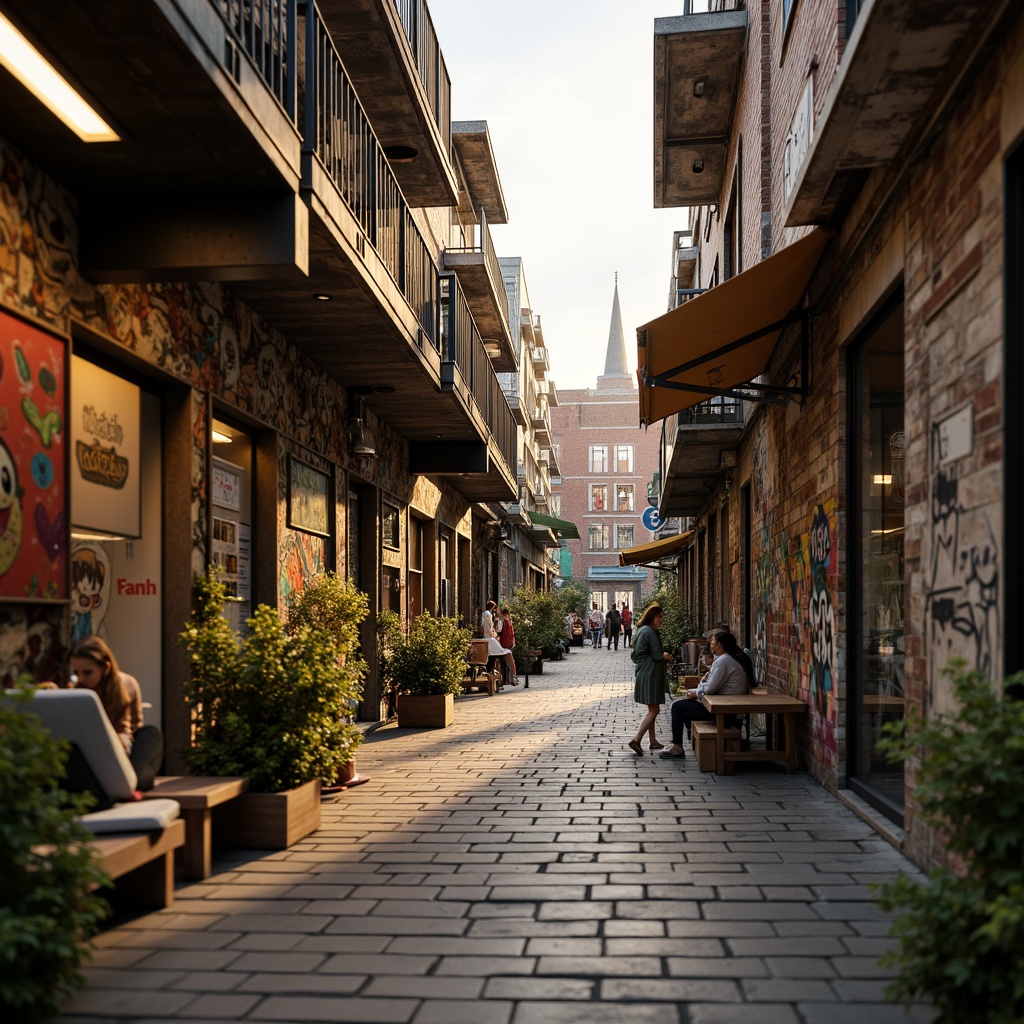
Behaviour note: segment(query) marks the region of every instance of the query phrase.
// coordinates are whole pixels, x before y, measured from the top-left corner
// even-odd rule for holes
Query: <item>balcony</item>
[[[870,168],[901,162],[899,154],[909,152],[926,127],[934,122],[952,84],[960,81],[982,41],[993,32],[1004,5],[977,0],[876,0],[855,5],[847,17],[853,24],[837,74],[829,88],[816,123],[811,116],[803,115],[808,131],[791,133],[786,155],[785,191],[788,204],[784,220],[787,226],[830,223],[837,208]],[[806,88],[800,106],[811,106]]]
[[[527,414],[525,404],[518,390],[520,381],[519,371],[514,373],[505,373],[498,375],[502,385],[502,389],[516,423],[521,427],[525,428],[529,427],[529,418]]]
[[[550,364],[548,350],[542,343],[531,347],[531,355],[534,367],[535,376],[538,381],[544,381],[550,369]]]
[[[410,444],[410,472],[448,477],[469,501],[510,501],[517,496],[517,428],[513,415],[491,363],[455,273],[445,273],[440,279],[441,388],[465,419],[461,439],[435,432],[433,439]]]
[[[59,168],[63,183],[75,193],[80,215],[79,259],[84,273],[96,281],[225,280],[256,274],[300,274],[305,268],[305,212],[297,201],[302,147],[296,116],[296,10],[294,0],[272,0],[242,5],[236,0],[136,1],[128,13],[118,0],[4,0],[4,12],[116,131],[120,141],[84,143],[6,71],[0,72],[0,100],[4,135],[45,167]]]
[[[559,403],[557,393],[555,382],[552,380],[548,381],[547,402],[549,408],[554,407],[558,407]]]
[[[344,56],[347,71],[388,158],[402,192],[413,207],[455,206],[459,197],[451,157],[450,79],[425,0],[321,0],[319,7],[330,34]]]
[[[654,207],[661,208],[718,203],[724,180],[726,156],[739,82],[739,68],[746,39],[748,18],[742,0],[706,0],[701,11],[693,11],[691,0],[685,0],[684,15],[655,19],[654,56]]]
[[[552,443],[550,414],[545,402],[541,399],[535,407],[531,414],[531,427],[537,444],[542,448],[550,448]]]
[[[456,273],[475,321],[491,356],[495,371],[512,372],[517,369],[517,361],[510,330],[508,300],[485,214],[482,210],[478,228],[479,244],[471,247],[446,249],[443,255],[444,270],[452,270]]]
[[[715,488],[737,464],[738,449],[745,427],[744,403],[738,401],[717,398],[666,417],[664,424],[660,460],[660,477],[663,482],[659,511],[661,519],[677,516],[695,516],[700,513]]]

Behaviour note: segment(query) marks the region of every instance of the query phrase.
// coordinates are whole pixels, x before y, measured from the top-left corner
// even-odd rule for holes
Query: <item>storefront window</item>
[[[852,354],[851,550],[853,561],[853,602],[851,658],[851,785],[894,820],[903,819],[903,765],[888,761],[878,748],[884,724],[904,717],[904,491],[904,352],[903,307],[901,300],[868,333]]]

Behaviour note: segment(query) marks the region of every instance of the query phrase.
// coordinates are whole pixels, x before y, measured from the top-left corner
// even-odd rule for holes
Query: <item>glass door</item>
[[[903,817],[904,773],[902,763],[891,763],[877,750],[884,724],[904,717],[904,615],[905,611],[904,496],[904,313],[901,292],[867,331],[851,353],[851,422],[850,531],[851,570],[850,703],[850,786],[898,823]]]

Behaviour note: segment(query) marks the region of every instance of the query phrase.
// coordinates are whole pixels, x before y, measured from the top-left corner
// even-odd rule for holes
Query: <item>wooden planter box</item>
[[[418,696],[400,694],[398,698],[398,715],[399,727],[434,728],[444,728],[452,725],[454,714],[454,699],[453,694]]]
[[[315,780],[295,789],[276,794],[246,793],[214,811],[214,829],[217,843],[232,848],[284,850],[317,830],[321,825],[320,780]]]

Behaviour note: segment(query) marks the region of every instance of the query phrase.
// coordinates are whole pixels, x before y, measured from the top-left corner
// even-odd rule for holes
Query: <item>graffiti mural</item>
[[[809,538],[811,581],[808,610],[809,637],[811,652],[811,691],[815,709],[821,721],[828,722],[834,701],[833,688],[835,665],[835,625],[832,598],[828,583],[828,573],[833,570],[832,526],[823,506],[819,504],[815,509]]]
[[[931,502],[931,556],[925,607],[925,631],[930,647],[929,670],[933,693],[936,681],[950,658],[963,658],[969,667],[990,678],[997,672],[996,655],[1000,641],[999,612],[999,551],[995,532],[985,510],[967,510],[961,501],[959,477],[956,466],[940,466],[933,474]],[[933,430],[933,461],[939,463],[939,440],[937,431]]]

